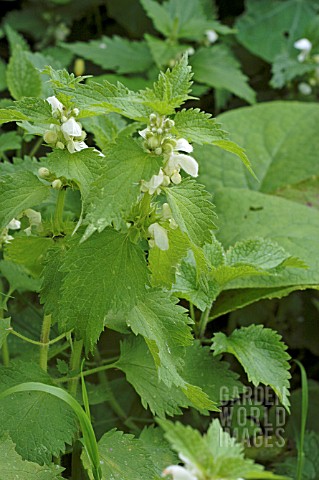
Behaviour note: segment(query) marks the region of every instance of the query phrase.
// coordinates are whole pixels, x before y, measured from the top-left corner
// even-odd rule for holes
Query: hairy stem
[[[204,337],[208,321],[209,321],[209,316],[211,308],[211,306],[207,308],[206,309],[201,315],[198,328],[198,336],[199,338],[203,338]]]
[[[40,345],[40,360],[39,358],[40,367],[45,371],[47,371],[48,358],[49,346],[49,340],[51,324],[51,315],[45,315],[43,321],[41,334]]]
[[[2,357],[3,365],[7,367],[9,365],[10,359],[9,349],[8,346],[7,340],[6,338],[3,342],[1,349],[2,353]]]

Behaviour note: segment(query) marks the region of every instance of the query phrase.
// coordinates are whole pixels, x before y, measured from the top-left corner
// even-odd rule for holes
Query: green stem
[[[21,339],[29,343],[42,347],[46,345],[48,346],[52,345],[56,343],[62,339],[66,337],[66,335],[71,332],[69,332],[62,334],[59,336],[51,340],[46,343],[40,341],[40,342],[29,338],[18,332],[13,329],[9,329],[10,334],[12,334]]]
[[[36,153],[42,144],[43,142],[43,140],[42,135],[35,143],[32,149],[29,154],[30,157],[33,157]]]
[[[211,306],[207,308],[206,309],[201,315],[198,327],[198,336],[199,338],[203,338],[205,334],[206,329],[209,318],[210,310],[211,310]]]
[[[189,302],[189,308],[190,316],[193,321],[194,323],[196,318],[195,316],[195,312],[193,303]]]
[[[63,214],[64,206],[65,202],[66,190],[65,188],[61,188],[63,189],[59,190],[54,216],[54,227],[55,233],[60,233],[62,229],[63,219]]]
[[[40,367],[45,371],[47,371],[48,356],[49,346],[49,339],[51,324],[51,315],[45,315],[43,321],[41,334],[40,347],[40,361],[39,359]]]
[[[116,361],[115,363],[104,365],[82,372],[83,377],[88,376],[113,368],[116,368]],[[55,380],[56,383],[64,383],[69,382],[72,380],[76,380],[77,382],[81,378],[81,374],[77,374],[77,375],[70,377],[71,376],[62,377],[58,379]]]
[[[75,437],[73,442],[72,461],[72,478],[77,479],[82,479],[82,467],[81,456],[82,450],[81,445],[79,442],[79,432]],[[70,360],[70,372],[77,372],[80,368],[81,362],[81,358],[83,346],[83,340],[74,340],[73,347]],[[70,394],[74,397],[76,397],[77,390],[79,381],[81,374],[68,380],[68,389]]]

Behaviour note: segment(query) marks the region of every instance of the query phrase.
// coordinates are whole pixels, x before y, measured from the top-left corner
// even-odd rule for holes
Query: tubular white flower
[[[312,48],[312,44],[307,38],[303,38],[301,39],[300,39],[294,43],[294,47],[298,50],[300,50],[300,53],[297,58],[299,62],[304,62],[309,55],[310,52]]]
[[[165,167],[165,173],[170,176],[178,172],[181,167],[185,172],[193,177],[198,177],[198,164],[196,160],[192,157],[188,155],[173,152],[170,156],[168,161]]]
[[[148,182],[144,181],[142,184],[141,188],[143,192],[147,192],[151,195],[158,191],[159,188],[162,184],[164,180],[164,174],[162,170],[161,168],[158,175],[153,175],[149,181]]]
[[[205,34],[207,38],[208,42],[212,44],[216,42],[218,38],[218,35],[215,30],[211,29],[205,31]]]
[[[185,152],[190,153],[193,151],[193,147],[192,146],[186,139],[182,138],[181,138],[176,141],[176,150]]]
[[[75,141],[71,139],[70,139],[67,144],[67,148],[70,153],[78,152],[89,147],[87,145],[84,141]]]
[[[21,227],[21,222],[18,220],[14,218],[9,222],[8,226],[7,224],[7,229],[12,230],[19,230]]]
[[[192,475],[187,469],[181,466],[176,465],[173,465],[169,466],[163,471],[162,476],[172,475],[173,480],[198,480],[196,476]]]
[[[82,133],[82,128],[80,124],[73,118],[75,117],[70,117],[68,120],[61,125],[61,130],[63,134],[67,141],[69,138],[67,137],[81,137]]]
[[[52,113],[54,114],[58,112],[62,112],[64,107],[62,103],[54,96],[53,96],[46,98],[46,101],[50,104],[52,109]]]
[[[138,132],[141,137],[145,139],[146,139],[146,136],[147,132],[151,131],[148,129],[150,128],[146,128]]]
[[[169,242],[167,233],[166,229],[157,223],[153,223],[153,224],[149,226],[148,231],[151,236],[154,240],[155,245],[159,248],[159,249],[164,251],[169,249]]]

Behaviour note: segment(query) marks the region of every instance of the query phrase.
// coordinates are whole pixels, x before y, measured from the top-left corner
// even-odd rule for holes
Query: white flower
[[[152,196],[155,192],[160,193],[160,189],[159,188],[162,184],[164,180],[164,174],[162,169],[161,168],[158,175],[153,175],[149,181],[143,181],[141,188],[142,192],[148,192]]]
[[[170,156],[164,170],[167,175],[172,176],[177,172],[178,174],[181,167],[185,172],[193,177],[198,177],[198,164],[196,160],[192,157],[188,155],[173,152]],[[173,177],[172,180],[173,182]]]
[[[294,47],[299,50],[300,50],[300,52],[297,58],[299,62],[304,62],[309,55],[310,52],[312,48],[312,44],[307,38],[303,38],[301,39],[300,39],[294,43]]]
[[[310,95],[312,93],[312,89],[310,85],[304,82],[301,82],[298,86],[299,92],[304,95]]]
[[[174,480],[198,480],[196,476],[192,475],[187,469],[181,466],[176,465],[173,465],[169,466],[163,471],[162,476],[172,475],[173,479]]]
[[[61,125],[61,130],[66,140],[69,140],[69,137],[81,137],[82,133],[82,128],[80,124],[73,118],[75,117],[71,117]]]
[[[54,96],[53,96],[46,98],[46,100],[51,106],[53,115],[54,114],[60,112],[62,112],[64,107],[62,103]]]
[[[218,38],[218,35],[215,30],[211,29],[205,31],[205,34],[207,38],[208,42],[212,44],[216,42]]]
[[[169,242],[167,233],[166,229],[157,223],[153,223],[153,224],[149,226],[148,231],[151,236],[153,240],[153,243],[151,240],[150,242],[151,247],[154,243],[159,249],[164,251],[169,249]]]
[[[27,236],[30,236],[32,232],[32,226],[34,226],[37,228],[41,226],[42,216],[41,218],[41,213],[36,211],[32,209],[28,209],[24,211],[24,216],[25,214],[28,218],[30,226],[23,230],[25,232]]]
[[[7,224],[7,229],[14,230],[19,230],[21,227],[21,222],[18,220],[14,218],[9,222],[8,226]]]
[[[84,141],[75,141],[72,139],[70,139],[67,144],[67,148],[70,153],[72,153],[80,151],[89,147],[87,145]],[[102,155],[104,156],[103,153]]]
[[[193,147],[192,146],[186,139],[182,138],[181,138],[176,141],[176,150],[185,152],[190,153],[193,151]]]

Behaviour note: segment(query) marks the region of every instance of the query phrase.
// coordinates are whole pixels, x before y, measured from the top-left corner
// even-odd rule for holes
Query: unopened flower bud
[[[155,149],[160,146],[160,142],[159,139],[154,136],[153,136],[149,138],[147,142],[149,148],[151,149]]]
[[[79,114],[79,109],[78,108],[74,108],[72,111],[75,116],[78,116]]]
[[[56,148],[58,148],[62,150],[65,148],[65,145],[61,142],[60,141],[56,143]]]
[[[43,136],[44,141],[49,144],[54,144],[57,140],[57,134],[56,132],[52,130],[49,130],[45,132]]]
[[[57,179],[53,181],[51,185],[52,187],[53,188],[57,190],[60,190],[61,189],[63,185],[60,179]]]
[[[169,185],[170,183],[170,179],[168,175],[164,175],[163,182],[162,181],[162,186],[165,187]]]
[[[164,127],[168,129],[172,129],[170,128],[174,127],[175,123],[174,121],[170,119],[166,119],[164,123]]]
[[[162,153],[162,148],[161,147],[157,147],[154,151],[155,154],[157,155],[161,155]]]
[[[38,169],[38,173],[39,177],[44,179],[48,177],[49,175],[50,177],[50,171],[46,167],[42,167]]]
[[[154,124],[156,122],[157,118],[156,114],[152,113],[151,113],[149,117],[150,123],[150,124]]]
[[[63,115],[61,118],[62,122],[66,122],[68,120],[66,116]]]
[[[182,178],[179,172],[175,171],[172,175],[171,177],[171,181],[175,184],[176,184],[176,185],[181,183],[182,179]]]
[[[85,63],[83,59],[82,58],[78,58],[75,60],[74,67],[74,72],[76,76],[82,76],[85,71]]]

